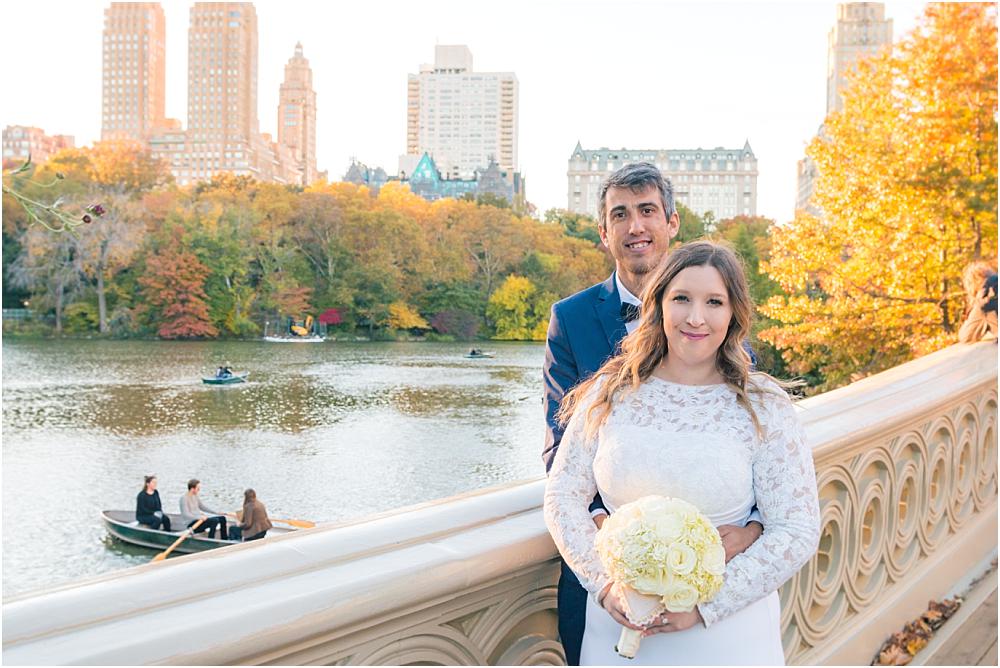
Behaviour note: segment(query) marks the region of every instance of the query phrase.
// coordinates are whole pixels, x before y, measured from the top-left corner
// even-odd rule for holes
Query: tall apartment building
[[[159,3],[113,2],[105,11],[103,37],[102,140],[125,139],[144,141],[158,128],[162,126],[165,114],[165,15]]]
[[[30,156],[33,163],[43,163],[52,155],[65,148],[73,148],[75,144],[74,137],[67,135],[60,135],[48,136],[42,129],[35,127],[15,125],[4,127],[2,134],[2,160],[5,165],[10,161],[22,163]]]
[[[755,216],[757,209],[757,160],[747,140],[743,148],[681,149],[610,149],[586,150],[578,143],[569,159],[568,172],[568,211],[597,217],[599,189],[602,181],[614,171],[628,164],[643,161],[655,164],[664,176],[670,178],[674,188],[675,200],[701,215],[711,211],[717,221],[739,215]]]
[[[837,4],[837,22],[830,30],[828,39],[827,90],[827,114],[842,110],[843,102],[841,94],[846,82],[845,74],[856,64],[859,59],[873,55],[886,45],[891,44],[892,36],[892,19],[885,19],[885,8],[883,3],[867,2]]]
[[[885,19],[885,8],[883,3],[862,2],[837,4],[837,19],[828,36],[826,115],[843,110],[842,92],[845,86],[847,73],[861,58],[873,56],[882,48],[892,43],[892,19]],[[797,165],[796,209],[802,209],[814,215],[820,215],[819,209],[810,204],[818,172],[811,158],[805,156]],[[816,135],[822,135],[822,124]]]
[[[278,124],[278,144],[288,148],[292,152],[302,174],[303,185],[307,185],[317,179],[316,140],[316,94],[313,89],[312,72],[308,60],[304,57],[302,43],[297,43],[293,56],[285,66],[285,75],[279,91]]]
[[[406,154],[410,156],[430,155],[446,179],[473,179],[477,170],[485,169],[493,159],[510,174],[518,170],[518,80],[513,72],[477,72],[473,70],[472,54],[466,45],[442,46],[435,46],[435,65],[421,65],[419,74],[409,74],[408,81],[407,137]]]
[[[209,179],[214,173],[225,172],[256,176],[258,171],[258,152],[261,146],[257,108],[258,43],[257,18],[253,4],[248,2],[197,2],[190,9],[188,56],[188,111],[187,134],[188,170],[193,180]]]

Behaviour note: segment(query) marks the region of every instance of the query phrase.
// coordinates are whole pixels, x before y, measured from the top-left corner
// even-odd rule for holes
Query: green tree
[[[708,232],[708,222],[705,216],[699,215],[681,203],[677,202],[676,205],[680,221],[680,225],[678,233],[674,240],[674,244],[682,244],[705,237]]]
[[[599,246],[601,241],[596,220],[585,214],[576,213],[561,209],[548,209],[544,215],[544,222],[551,224],[557,224],[562,228],[565,235],[571,237],[583,239],[589,241],[595,245]]]

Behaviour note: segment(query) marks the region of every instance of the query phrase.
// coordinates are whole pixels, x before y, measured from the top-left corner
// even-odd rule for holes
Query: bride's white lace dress
[[[679,497],[696,505],[715,525],[744,524],[756,504],[765,529],[760,539],[727,564],[723,588],[711,601],[698,606],[706,625],[644,638],[635,661],[620,658],[613,649],[622,628],[590,597],[580,664],[664,665],[783,664],[777,589],[815,553],[819,535],[819,516],[814,465],[796,410],[782,389],[768,379],[751,379],[766,391],[749,395],[764,431],[764,439],[758,437],[748,412],[737,403],[735,392],[725,385],[694,386],[678,384],[651,377],[635,391],[624,395],[594,438],[585,439],[583,418],[591,402],[585,397],[570,421],[551,469],[545,494],[545,520],[561,554],[591,594],[601,591],[609,581],[594,548],[596,529],[587,508],[598,490],[610,511],[626,503],[650,494]]]

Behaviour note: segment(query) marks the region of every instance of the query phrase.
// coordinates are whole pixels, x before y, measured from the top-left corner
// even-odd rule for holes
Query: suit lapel
[[[612,353],[617,352],[618,343],[625,337],[627,332],[620,313],[621,303],[615,280],[614,272],[602,285],[598,298],[594,305],[596,315],[603,329]]]

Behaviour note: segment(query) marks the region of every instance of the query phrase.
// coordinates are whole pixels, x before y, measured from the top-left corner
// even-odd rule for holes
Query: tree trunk
[[[61,279],[57,285],[56,293],[55,314],[56,319],[55,324],[55,331],[58,335],[62,333],[62,312],[64,289],[64,285]]]
[[[982,256],[982,228],[980,220],[974,216],[974,223],[973,227],[975,231],[974,256],[973,256],[974,260],[980,260]]]
[[[942,298],[940,303],[940,307],[942,314],[942,327],[944,331],[949,333],[953,331],[953,326],[950,320],[948,290],[949,292],[949,281],[946,275],[942,277],[941,286],[941,292]],[[946,266],[947,256],[947,250],[942,248],[941,255],[941,264],[942,268]]]
[[[99,331],[103,334],[108,332],[107,313],[105,288],[104,273],[103,269],[99,269],[97,276],[97,284],[96,288],[97,292],[99,316]]]
[[[108,332],[106,300],[104,276],[106,268],[108,263],[107,259],[111,242],[106,238],[102,240],[99,250],[98,264],[96,268],[97,278],[97,291],[99,315],[99,331],[103,334]]]

